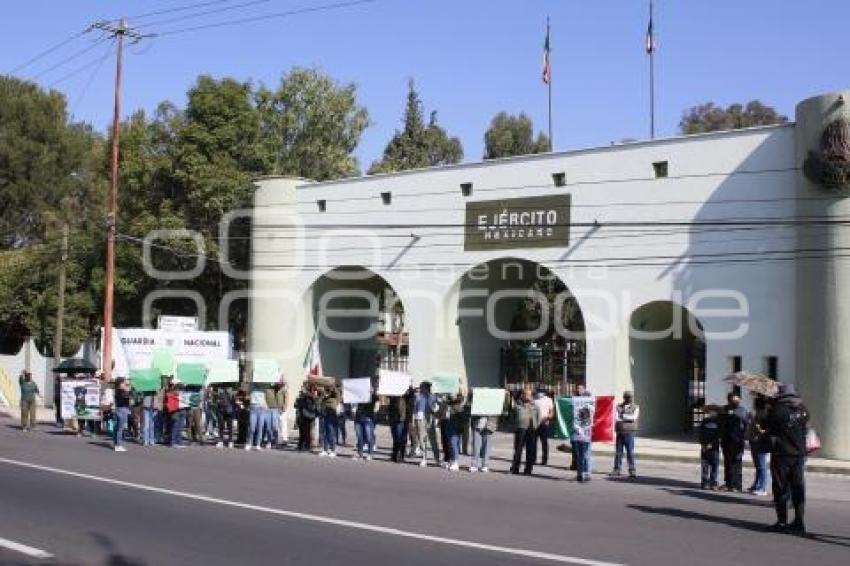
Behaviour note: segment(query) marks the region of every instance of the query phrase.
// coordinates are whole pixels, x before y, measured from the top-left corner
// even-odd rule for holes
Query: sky
[[[372,122],[356,153],[363,169],[380,156],[387,141],[400,126],[408,79],[414,78],[427,112],[437,109],[440,123],[463,142],[466,162],[482,159],[483,135],[492,117],[500,111],[528,113],[539,131],[547,128],[547,91],[541,77],[546,18],[551,20],[554,147],[558,150],[604,145],[627,138],[642,139],[649,137],[648,57],[644,52],[649,0],[376,0],[366,4],[148,39],[129,48],[125,60],[123,115],[138,109],[152,110],[164,99],[183,107],[186,93],[200,73],[275,86],[283,73],[295,66],[316,67],[342,82],[357,84],[359,102],[368,108]],[[724,105],[758,98],[792,118],[796,102],[819,93],[850,87],[850,63],[845,42],[850,3],[846,0],[656,0],[656,136],[675,136],[683,110],[708,101]],[[0,73],[6,73],[99,19],[126,16],[143,32],[155,32],[331,4],[345,0],[267,0],[236,8],[251,0],[169,0],[5,0],[0,7]],[[106,57],[107,43],[54,69],[49,68],[92,44],[91,35],[82,36],[14,74],[66,93],[73,116],[104,131],[111,119],[114,60]],[[138,19],[133,16],[208,2],[209,6]],[[201,17],[196,13],[227,7],[235,9]],[[182,21],[156,23],[180,16],[191,16]]]

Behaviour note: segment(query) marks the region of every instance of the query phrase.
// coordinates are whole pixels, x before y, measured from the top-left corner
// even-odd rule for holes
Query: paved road
[[[811,476],[808,526],[817,536],[807,539],[763,532],[774,517],[768,500],[694,490],[694,469],[681,465],[644,466],[638,482],[610,481],[599,474],[591,484],[578,484],[562,468],[539,468],[540,475],[530,478],[506,475],[504,461],[496,461],[495,472],[484,476],[375,461],[368,463],[342,458],[331,460],[284,451],[255,453],[194,447],[180,450],[131,446],[126,454],[114,453],[97,440],[76,438],[48,428],[29,434],[19,432],[7,418],[0,423],[0,564],[126,565],[341,564],[389,564],[403,559],[404,565],[485,564],[726,564],[816,565],[845,564],[850,553],[850,478]],[[54,558],[41,560],[2,548],[4,540],[49,552]]]

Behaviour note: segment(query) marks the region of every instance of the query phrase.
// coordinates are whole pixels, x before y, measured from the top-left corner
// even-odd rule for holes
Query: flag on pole
[[[547,27],[544,45],[544,52],[542,76],[543,84],[549,85],[551,81],[551,73],[550,50],[550,37],[548,21],[547,22]]]
[[[646,37],[646,52],[649,56],[654,53],[656,49],[656,45],[654,35],[653,18],[652,9],[650,9],[650,14]]]
[[[323,371],[319,349],[318,338],[318,334],[317,330],[314,334],[308,349],[305,359],[304,366],[308,371],[308,375],[311,377],[318,377],[323,375]]]

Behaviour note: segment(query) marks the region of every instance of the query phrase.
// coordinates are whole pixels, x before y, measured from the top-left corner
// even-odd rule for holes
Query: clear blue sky
[[[276,85],[281,73],[293,66],[316,66],[342,81],[354,81],[373,121],[357,153],[363,169],[378,156],[400,121],[408,76],[416,80],[427,110],[438,109],[441,123],[463,141],[466,161],[481,159],[482,137],[491,117],[500,110],[529,113],[539,130],[546,126],[546,90],[540,79],[546,15],[551,16],[554,84],[554,129],[556,150],[598,145],[625,138],[645,138],[648,134],[648,61],[644,50],[648,0],[379,0],[359,7],[202,31],[150,41],[130,49],[126,64],[125,114],[137,108],[152,109],[162,99],[184,104],[186,90],[201,72]],[[850,59],[845,48],[850,7],[848,0],[797,1],[793,0],[656,0],[658,136],[674,135],[683,109],[708,100],[723,104],[758,98],[793,118],[794,103],[818,92],[850,87]],[[126,0],[29,0],[3,3],[0,24],[0,72],[6,72],[99,18],[132,15],[196,3],[203,0]],[[75,116],[103,130],[110,119],[113,60],[106,62],[81,96],[95,66],[55,87],[67,94]],[[161,30],[325,4],[340,0],[270,0],[265,3],[206,17],[154,27]],[[27,78],[87,45],[81,38],[19,73]],[[37,79],[44,86],[100,56],[99,48]],[[191,12],[180,12],[140,21],[146,23]]]

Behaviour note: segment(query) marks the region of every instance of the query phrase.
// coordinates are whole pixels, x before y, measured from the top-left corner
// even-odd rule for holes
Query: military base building
[[[251,278],[248,351],[254,356],[276,358],[293,386],[305,377],[305,355],[318,349],[324,374],[340,378],[373,376],[378,366],[407,371],[417,381],[439,374],[456,374],[470,387],[545,383],[564,393],[581,384],[599,395],[633,390],[641,409],[643,434],[679,434],[699,421],[704,403],[723,403],[731,385],[723,379],[737,369],[755,371],[795,385],[810,409],[827,456],[850,459],[850,255],[850,114],[850,91],[814,97],[798,104],[795,122],[783,125],[655,140],[324,182],[285,178],[259,178],[252,216],[252,271],[231,275]]]

